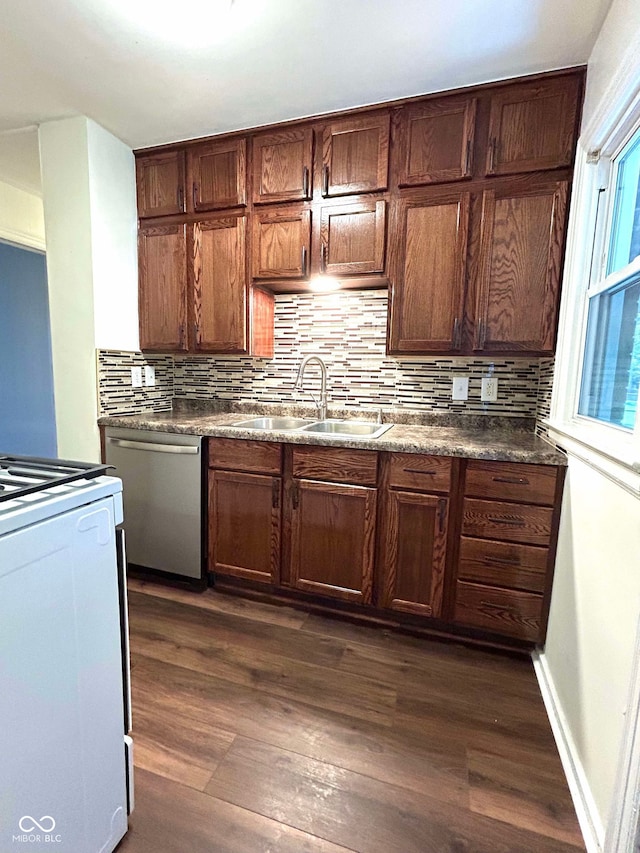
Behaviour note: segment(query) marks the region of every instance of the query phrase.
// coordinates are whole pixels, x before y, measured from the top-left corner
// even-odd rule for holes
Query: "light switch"
[[[468,399],[469,377],[453,377],[452,392],[452,400],[464,401]]]
[[[155,386],[156,382],[155,377],[155,368],[150,365],[145,365],[144,370],[144,383],[146,387]]]

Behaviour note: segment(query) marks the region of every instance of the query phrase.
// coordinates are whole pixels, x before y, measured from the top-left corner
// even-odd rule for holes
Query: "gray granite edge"
[[[534,434],[515,431],[462,429],[451,427],[396,424],[377,439],[314,435],[301,431],[259,430],[234,427],[233,423],[238,419],[238,412],[207,415],[188,414],[175,411],[171,413],[151,413],[101,417],[98,422],[102,426],[117,427],[213,437],[237,438],[305,445],[313,445],[439,455],[536,464],[567,465],[566,457],[553,446]]]

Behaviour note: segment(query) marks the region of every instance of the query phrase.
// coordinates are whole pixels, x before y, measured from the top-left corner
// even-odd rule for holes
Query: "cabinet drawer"
[[[542,593],[544,591],[548,557],[548,548],[462,537],[461,542],[458,573],[459,579],[484,583]]]
[[[210,438],[209,443],[209,467],[252,472],[274,474],[280,474],[282,465],[282,445],[278,443],[261,441],[220,438]]]
[[[469,496],[515,501],[552,506],[554,504],[557,473],[557,468],[552,466],[470,460],[467,466],[465,482],[465,494]]]
[[[487,539],[495,539],[547,546],[549,542],[552,524],[553,509],[544,507],[528,506],[516,504],[465,498],[463,506],[463,520],[462,531],[463,535]]]
[[[460,624],[483,629],[522,640],[537,641],[539,637],[542,611],[542,596],[530,593],[500,589],[494,587],[458,581],[457,586],[454,621]]]
[[[375,486],[377,477],[377,453],[373,451],[313,446],[306,446],[293,448],[293,477],[315,480],[324,480],[334,482],[368,486]]]
[[[449,492],[451,475],[452,460],[448,457],[401,453],[389,453],[389,486],[426,491]]]

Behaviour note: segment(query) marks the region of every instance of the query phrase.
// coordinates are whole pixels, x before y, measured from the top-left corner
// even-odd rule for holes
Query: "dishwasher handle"
[[[107,442],[116,446],[128,449],[177,454],[198,454],[200,449],[198,446],[188,445],[172,445],[109,437],[107,437]]]

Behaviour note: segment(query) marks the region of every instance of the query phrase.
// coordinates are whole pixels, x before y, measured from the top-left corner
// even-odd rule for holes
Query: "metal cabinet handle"
[[[107,442],[116,446],[128,449],[177,454],[186,455],[184,454],[195,455],[199,454],[199,447],[190,445],[170,445],[132,440],[120,439],[111,437],[107,437]]]
[[[198,206],[198,187],[197,183],[194,182],[192,188],[192,192],[193,206],[194,210],[197,210]]]
[[[494,557],[488,557],[486,556],[482,558],[482,562],[486,564],[492,564],[494,563],[507,565],[512,566],[521,566],[521,561],[519,557],[508,558]]]
[[[470,173],[471,167],[471,141],[472,140],[468,139],[466,145],[465,168],[464,174],[467,175]]]
[[[184,189],[181,184],[178,189],[178,207],[181,212],[184,211]]]
[[[520,519],[501,517],[487,516],[487,520],[493,523],[499,524],[503,524],[512,526],[517,527],[526,527],[526,520]]]
[[[444,531],[445,518],[446,516],[447,503],[446,499],[440,499],[438,502],[438,526],[439,532],[441,535]]]
[[[429,470],[410,468],[405,468],[402,470],[406,473],[418,474],[431,475],[435,475],[437,472],[434,470]]]
[[[324,272],[326,271],[327,263],[327,244],[322,242],[321,247],[320,259],[321,263],[321,271]]]
[[[272,482],[272,508],[277,509],[280,505],[280,485],[279,480],[274,478]]]
[[[329,193],[329,167],[326,163],[323,167],[322,180],[322,195],[326,197]]]
[[[309,168],[306,166],[304,166],[302,172],[302,184],[303,198],[308,199],[309,197]]]
[[[306,246],[301,246],[301,271],[302,277],[306,277],[307,273],[307,250]]]
[[[514,484],[529,485],[529,479],[522,477],[510,477],[494,477],[491,479],[495,482],[501,483]]]
[[[297,482],[294,482],[292,490],[292,506],[294,510],[297,510],[299,506],[299,486]]]

